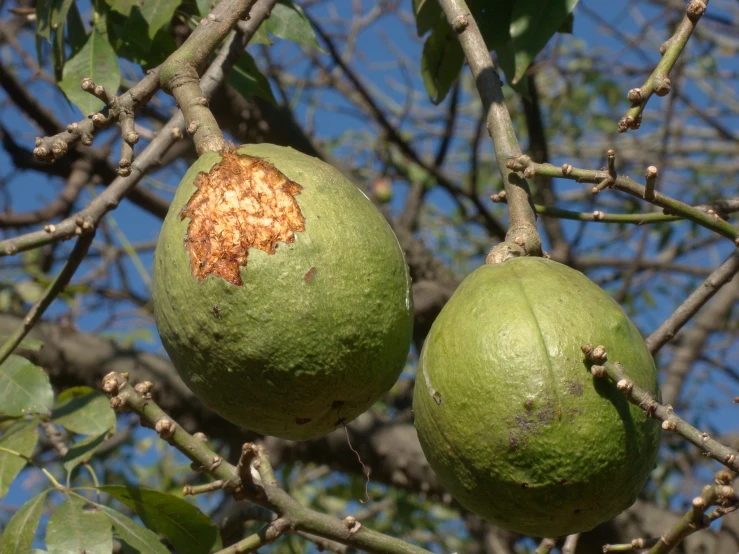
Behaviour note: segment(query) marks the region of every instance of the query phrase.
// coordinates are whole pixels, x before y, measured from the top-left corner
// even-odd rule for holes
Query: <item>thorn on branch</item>
[[[615,150],[609,149],[607,152],[607,166],[608,172],[612,179],[616,179],[617,175],[615,167]]]
[[[222,480],[218,480],[202,485],[197,485],[193,486],[189,485],[185,485],[182,492],[184,496],[191,496],[220,490],[229,489],[232,484],[231,482]]]
[[[656,180],[658,176],[658,169],[654,166],[649,166],[646,170],[645,176],[646,178],[646,183],[644,193],[644,199],[648,201],[653,200],[655,195],[654,193]]]

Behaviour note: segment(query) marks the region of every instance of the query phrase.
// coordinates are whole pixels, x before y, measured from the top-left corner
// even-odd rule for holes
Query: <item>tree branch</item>
[[[739,255],[735,250],[721,265],[712,272],[709,276],[650,336],[645,340],[650,353],[654,355],[668,342],[673,338],[676,334],[698,311],[708,301],[727,283],[739,272]]]
[[[663,430],[676,433],[703,451],[705,455],[717,461],[734,471],[739,471],[739,452],[714,440],[706,433],[700,431],[675,414],[674,409],[669,405],[662,405],[647,392],[639,387],[627,376],[625,368],[616,362],[606,361],[606,350],[601,346],[594,349],[591,345],[583,345],[582,349],[588,361],[592,363],[591,372],[595,378],[608,377],[627,398],[633,404],[641,408],[649,416],[661,421]]]
[[[489,134],[493,138],[497,163],[508,198],[509,226],[504,245],[495,246],[488,256],[487,263],[499,263],[512,256],[529,255],[541,256],[541,240],[536,227],[536,217],[528,183],[507,167],[507,162],[520,156],[521,152],[503,94],[501,81],[495,69],[488,49],[473,17],[464,0],[438,0],[448,21],[458,36],[461,46],[476,82],[478,91],[487,115],[487,126]]]
[[[671,90],[669,74],[681,54],[701,17],[705,11],[709,0],[691,0],[687,6],[685,16],[672,37],[662,44],[660,51],[663,57],[655,69],[640,88],[631,89],[628,94],[628,99],[632,105],[627,111],[625,115],[618,123],[618,132],[624,132],[630,129],[636,129],[640,127],[644,108],[651,97],[655,93],[659,96],[666,96]]]
[[[158,435],[194,462],[196,468],[228,483],[225,487],[237,499],[247,499],[277,513],[279,518],[270,525],[279,525],[279,534],[286,531],[303,531],[368,552],[377,552],[389,554],[430,554],[428,551],[392,537],[368,529],[350,515],[342,521],[302,506],[278,485],[264,447],[248,443],[244,444],[241,458],[237,466],[232,465],[208,448],[206,442],[186,431],[168,416],[153,400],[150,392],[151,384],[141,383],[135,387],[131,386],[125,376],[113,372],[103,379],[103,390],[111,399],[111,406],[118,411],[133,411],[140,416],[142,425],[155,429]],[[258,540],[247,539],[250,547]],[[241,552],[249,550],[233,550],[230,552]]]

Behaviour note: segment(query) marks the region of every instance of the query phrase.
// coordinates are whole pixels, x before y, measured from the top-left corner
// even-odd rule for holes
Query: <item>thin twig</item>
[[[280,519],[276,519],[261,529],[256,533],[245,538],[227,548],[220,550],[215,554],[242,554],[256,551],[259,548],[275,541],[289,530],[289,526],[286,521]]]
[[[595,364],[591,368],[592,374],[596,377],[608,377],[627,398],[633,404],[641,408],[647,415],[662,422],[662,429],[679,435],[703,451],[704,455],[716,460],[733,471],[739,471],[739,452],[712,439],[708,433],[700,431],[675,414],[673,407],[669,405],[662,405],[646,391],[634,383],[628,376],[624,367],[617,362],[605,361],[607,354],[604,347],[600,346],[594,349],[591,345],[583,345],[582,349],[588,360]]]
[[[193,469],[207,473],[218,479],[229,483],[226,487],[238,501],[245,499],[272,510],[290,531],[301,531],[365,551],[392,554],[430,554],[429,551],[389,536],[368,529],[352,516],[340,520],[313,510],[301,505],[279,486],[263,446],[246,443],[242,450],[242,456],[237,467],[228,463],[208,447],[206,441],[189,433],[167,415],[151,398],[150,385],[133,387],[129,384],[127,375],[109,373],[103,380],[103,390],[111,399],[111,404],[117,411],[133,411],[139,415],[142,425],[154,429],[160,437],[176,448],[193,462]],[[250,547],[256,539],[252,539],[246,543]]]
[[[508,166],[513,170],[523,172],[527,175],[541,175],[553,178],[561,178],[568,179],[583,183],[592,183],[596,185],[605,181],[612,181],[611,187],[641,199],[647,199],[646,187],[628,177],[619,175],[614,179],[606,170],[589,170],[576,168],[569,164],[559,167],[549,164],[538,164],[532,161],[529,156],[524,155],[509,161]],[[653,198],[648,202],[663,208],[664,215],[678,215],[721,235],[735,243],[739,243],[739,231],[731,224],[723,220],[715,213],[709,213],[658,192],[654,191]]]
[[[27,334],[40,319],[48,307],[60,292],[62,292],[83,260],[95,236],[95,229],[91,226],[86,227],[82,225],[78,228],[80,235],[67,261],[57,276],[47,288],[41,297],[31,308],[21,324],[0,347],[0,364],[5,361],[20,344]]]
[[[182,113],[178,113],[165,124],[157,135],[137,157],[131,168],[131,174],[125,177],[121,176],[112,181],[108,187],[86,207],[76,214],[52,226],[0,242],[0,256],[11,255],[52,243],[69,239],[75,236],[78,221],[96,225],[107,212],[117,207],[118,203],[131,192],[149,169],[159,164],[162,157],[167,151],[183,134],[185,125]],[[239,26],[241,34],[236,38],[226,42],[223,49],[208,69],[201,79],[202,91],[206,98],[210,97],[220,85],[240,53],[254,34],[263,20],[267,18],[277,0],[259,0],[252,10],[250,20]]]
[[[546,538],[541,541],[538,547],[534,552],[534,554],[549,554],[556,545],[556,539]]]
[[[476,83],[487,117],[487,125],[488,131],[493,140],[497,164],[508,198],[509,227],[504,244],[494,247],[488,255],[487,263],[501,262],[509,257],[524,255],[541,255],[541,239],[537,231],[535,214],[528,183],[507,166],[508,160],[517,158],[522,154],[505,101],[502,90],[502,84],[484,40],[475,20],[464,0],[438,0],[449,23],[458,36],[459,41]]]
[[[632,104],[624,116],[618,123],[618,132],[624,132],[630,129],[638,129],[641,123],[643,111],[649,99],[655,93],[659,96],[668,95],[671,89],[669,74],[686,45],[698,22],[705,11],[709,0],[691,0],[686,8],[686,15],[671,38],[666,41],[660,48],[662,59],[651,74],[640,88],[631,89],[628,94],[628,99]]]
[[[724,262],[709,275],[706,279],[646,340],[646,344],[651,354],[655,354],[676,335],[679,330],[717,293],[719,289],[731,280],[739,270],[739,255],[735,250]]]
[[[562,548],[562,554],[575,554],[575,553],[580,535],[578,534],[568,535]]]

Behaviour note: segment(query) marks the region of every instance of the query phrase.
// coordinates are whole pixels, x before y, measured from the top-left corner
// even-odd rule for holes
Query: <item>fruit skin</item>
[[[417,432],[426,457],[442,483],[462,505],[500,527],[531,536],[554,537],[585,531],[617,515],[633,503],[655,465],[661,427],[638,407],[631,405],[611,381],[592,377],[580,348],[585,343],[606,345],[609,360],[621,362],[634,382],[659,399],[658,382],[654,363],[639,333],[618,304],[584,275],[568,267],[546,259],[525,257],[479,268],[464,280],[433,324],[420,357],[413,402]]]
[[[162,342],[179,374],[200,400],[227,420],[260,433],[299,440],[320,436],[357,417],[393,385],[405,364],[412,334],[413,312],[409,276],[402,252],[389,225],[367,198],[332,166],[288,148],[262,144],[238,148],[239,153],[263,158],[303,187],[296,199],[305,219],[305,231],[295,233],[294,243],[280,243],[274,255],[250,247],[246,267],[241,268],[242,287],[210,274],[202,282],[191,275],[190,260],[184,241],[190,219],[181,220],[180,213],[196,190],[194,182],[199,172],[206,172],[222,158],[213,152],[203,154],[184,176],[162,227],[155,254],[153,296],[155,317]]]

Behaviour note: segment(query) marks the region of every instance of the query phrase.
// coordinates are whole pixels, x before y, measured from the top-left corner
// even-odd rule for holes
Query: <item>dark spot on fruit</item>
[[[584,390],[582,383],[577,382],[573,381],[569,381],[565,383],[566,391],[570,394],[574,396],[580,396],[583,394]]]
[[[312,279],[316,272],[316,266],[312,267],[307,271],[303,277],[303,281],[308,282]]]
[[[220,319],[221,315],[221,312],[220,308],[218,304],[215,304],[212,309],[212,312],[214,316],[218,319]]]
[[[339,408],[344,405],[344,401],[338,400],[334,400],[331,407],[335,409]]]
[[[442,399],[441,395],[438,391],[434,391],[432,395],[433,398],[437,405],[441,405],[442,403]]]
[[[524,406],[527,411],[531,411],[533,408],[534,403],[534,399],[532,398],[530,398],[525,401]]]
[[[568,485],[569,483],[567,479],[561,479],[560,484],[564,486],[564,485]]]
[[[301,418],[299,417],[295,419],[295,423],[298,425],[303,425],[309,423],[311,420],[311,418]]]
[[[512,450],[517,450],[519,442],[512,434],[509,438],[509,445]]]
[[[582,510],[578,508],[579,509],[576,509],[572,512],[575,514],[577,514],[581,512]]]
[[[520,484],[521,488],[526,489],[529,487],[529,484],[525,482]]]

